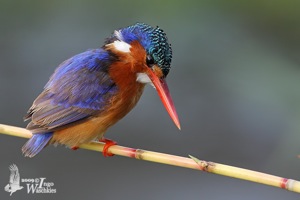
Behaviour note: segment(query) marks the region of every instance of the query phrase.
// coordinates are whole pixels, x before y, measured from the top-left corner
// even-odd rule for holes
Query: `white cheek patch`
[[[147,84],[151,84],[154,88],[154,86],[148,75],[145,73],[137,73],[137,77],[136,81],[142,83]]]
[[[130,51],[131,45],[128,44],[128,43],[121,41],[117,40],[115,41],[111,44],[109,45],[111,45],[117,50],[125,53],[129,53]]]

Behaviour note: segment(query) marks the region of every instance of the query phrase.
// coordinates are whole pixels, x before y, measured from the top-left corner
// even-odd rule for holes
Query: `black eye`
[[[148,67],[152,67],[153,64],[155,64],[154,61],[153,57],[151,55],[147,55],[146,60],[146,65],[147,63]]]

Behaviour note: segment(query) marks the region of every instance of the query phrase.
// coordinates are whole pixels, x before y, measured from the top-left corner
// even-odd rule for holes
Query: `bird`
[[[165,32],[159,26],[153,27],[147,24],[139,22],[129,26],[115,30],[105,41],[101,48],[90,49],[74,56],[61,63],[55,70],[41,93],[34,101],[24,118],[25,121],[30,120],[26,128],[32,132],[32,137],[26,142],[22,148],[23,155],[26,157],[33,157],[49,144],[59,145],[64,145],[75,150],[82,144],[95,140],[106,142],[103,152],[104,157],[113,155],[108,152],[108,148],[117,143],[112,140],[105,138],[104,135],[108,128],[113,125],[133,109],[139,100],[143,92],[145,85],[150,84],[155,88],[162,102],[174,123],[180,130],[180,124],[176,110],[167,85],[166,79],[171,67],[172,53],[172,49]]]
[[[6,185],[4,189],[5,189],[6,192],[10,192],[10,196],[15,192],[19,190],[23,189],[23,186],[20,186],[20,175],[18,169],[18,168],[15,164],[11,164],[13,165],[10,165],[9,169],[11,173],[10,175],[9,184]]]

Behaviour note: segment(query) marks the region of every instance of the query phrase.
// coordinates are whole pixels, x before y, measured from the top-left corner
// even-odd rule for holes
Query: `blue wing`
[[[117,88],[115,84],[108,74],[108,68],[115,58],[105,50],[100,49],[86,51],[71,58],[62,63],[55,71],[46,85],[43,92],[38,96],[29,110],[25,120],[31,120],[27,127],[30,130],[34,133],[43,133],[58,129],[63,126],[95,115],[104,110],[110,98],[116,94]]]

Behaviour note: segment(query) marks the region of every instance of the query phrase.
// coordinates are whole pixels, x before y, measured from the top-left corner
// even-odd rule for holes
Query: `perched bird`
[[[165,33],[160,27],[155,28],[143,23],[135,23],[137,24],[117,30],[107,39],[101,48],[89,50],[74,56],[60,64],[44,88],[44,90],[34,101],[24,120],[31,120],[26,128],[34,134],[21,149],[25,156],[32,157],[39,153],[47,144],[62,144],[74,149],[78,148],[79,145],[97,139],[102,139],[106,143],[104,155],[108,155],[107,148],[115,143],[102,137],[107,129],[127,114],[137,103],[141,96],[146,84],[152,84],[155,88],[170,116],[180,130],[180,125],[176,111],[167,86],[166,79],[169,72],[172,56],[172,50]]]
[[[15,192],[18,190],[24,189],[23,188],[23,186],[20,186],[20,175],[17,167],[14,163],[13,165],[10,165],[9,169],[11,173],[10,175],[9,184],[6,185],[4,189],[6,192],[10,192],[10,196]]]

